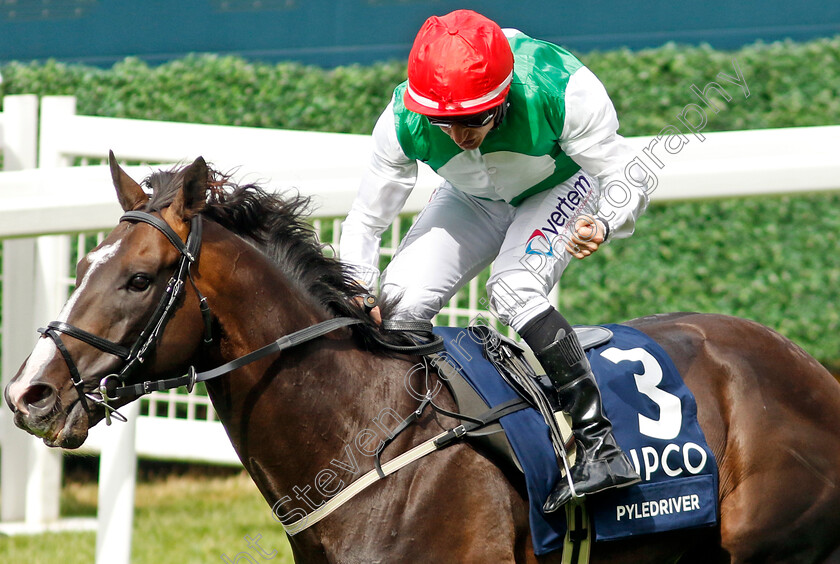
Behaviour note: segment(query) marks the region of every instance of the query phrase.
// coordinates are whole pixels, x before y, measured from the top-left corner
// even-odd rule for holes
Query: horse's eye
[[[151,278],[144,274],[136,274],[129,280],[128,289],[135,291],[143,291],[147,289],[151,283]]]

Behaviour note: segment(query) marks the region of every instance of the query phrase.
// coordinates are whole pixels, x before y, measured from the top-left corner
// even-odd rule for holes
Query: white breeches
[[[504,323],[519,331],[525,323],[550,307],[548,296],[572,257],[565,247],[576,217],[595,214],[600,191],[597,181],[581,171],[555,188],[531,196],[516,208],[503,201],[490,201],[470,196],[445,183],[435,192],[401,243],[395,256],[383,274],[380,293],[385,297],[403,296],[393,318],[431,320],[458,290],[493,261],[493,265],[487,288],[491,311]]]

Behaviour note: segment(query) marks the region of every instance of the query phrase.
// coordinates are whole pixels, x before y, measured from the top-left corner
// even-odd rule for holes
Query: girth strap
[[[585,500],[579,499],[570,502],[565,505],[567,527],[562,554],[562,564],[588,564],[590,560],[590,552],[593,539],[593,533]]]
[[[443,435],[435,439],[435,444],[438,449],[443,448],[449,445],[456,440],[471,432],[495,422],[505,416],[531,406],[525,399],[518,397],[498,405],[482,414],[477,417],[480,422],[474,422],[470,421],[462,424]]]

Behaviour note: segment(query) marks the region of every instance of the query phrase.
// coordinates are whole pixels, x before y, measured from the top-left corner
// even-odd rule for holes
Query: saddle
[[[511,339],[484,325],[470,326],[469,331],[475,335],[476,342],[482,342],[484,356],[526,403],[539,411],[539,407],[533,399],[534,388],[547,399],[556,393],[550,380],[543,372],[533,354]],[[458,406],[458,412],[466,419],[478,418],[487,413],[490,406],[464,377],[460,361],[451,353],[445,351],[428,355],[431,364],[435,366]],[[466,433],[466,439],[478,449],[487,454],[507,472],[524,473],[522,468],[500,423],[498,421],[482,427],[479,431]],[[599,326],[576,326],[574,329],[585,351],[609,341],[613,334],[609,329]],[[555,416],[562,433],[570,464],[574,462],[574,441],[569,424],[559,411]],[[535,385],[531,390],[524,389],[521,382],[526,378]]]

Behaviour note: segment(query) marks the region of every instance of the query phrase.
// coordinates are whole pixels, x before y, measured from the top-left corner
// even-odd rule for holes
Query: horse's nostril
[[[49,386],[41,384],[36,384],[29,387],[24,393],[21,398],[21,403],[26,406],[31,407],[45,409],[49,409],[55,401],[55,390]]]

